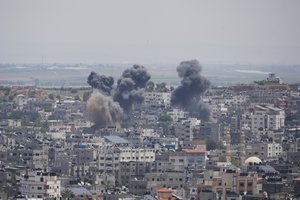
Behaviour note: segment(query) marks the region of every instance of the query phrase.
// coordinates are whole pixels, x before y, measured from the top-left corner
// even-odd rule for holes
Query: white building
[[[61,182],[56,175],[57,174],[45,172],[38,172],[34,171],[36,172],[32,172],[28,175],[25,175],[22,177],[20,182],[21,186],[20,190],[21,194],[27,197],[28,198],[44,198],[48,197],[59,198],[60,196],[61,186]]]
[[[285,119],[285,114],[284,110],[270,106],[266,106],[256,105],[254,109],[253,115],[251,117],[251,129],[253,132],[257,132],[260,130],[277,130],[283,127],[284,127]]]
[[[180,118],[184,118],[186,116],[186,112],[183,111],[179,109],[173,109],[173,110],[166,113],[172,118],[173,122],[175,122],[179,120]]]
[[[145,148],[131,148],[121,147],[123,148],[119,148],[120,155],[119,153],[120,162],[141,161],[139,162],[151,162],[155,161],[155,149]]]
[[[20,94],[16,96],[14,100],[19,109],[22,110],[25,104],[26,105],[28,101],[28,100],[29,99],[24,96],[26,95]]]
[[[246,102],[249,98],[248,96],[244,95],[235,95],[233,96],[225,97],[225,104],[228,105],[232,106],[233,105],[239,105]]]
[[[170,107],[171,93],[167,92],[146,92],[145,95],[145,101],[144,99],[145,104],[150,106],[153,107],[162,107],[160,108]]]

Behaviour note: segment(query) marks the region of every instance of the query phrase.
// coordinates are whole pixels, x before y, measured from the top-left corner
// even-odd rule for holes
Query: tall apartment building
[[[119,160],[120,155],[119,150],[115,147],[112,145],[107,144],[107,145],[104,146],[98,149],[98,154],[97,152],[98,158],[98,170],[101,172],[112,173],[114,174],[119,168],[120,158]]]
[[[182,147],[185,148],[190,148],[191,144],[191,141],[193,141],[195,133],[199,132],[200,126],[201,121],[195,118],[184,118],[179,121],[174,125],[175,131],[175,136],[178,137]]]
[[[48,198],[46,197],[58,198],[60,197],[61,187],[61,182],[58,178],[55,173],[42,172],[38,171],[39,172],[33,171],[35,172],[30,172],[29,175],[24,175],[21,180],[20,182],[21,186],[20,190],[21,194],[27,197],[28,198]]]
[[[251,128],[252,132],[257,132],[260,130],[277,130],[284,126],[285,120],[285,114],[284,110],[270,106],[266,106],[256,105],[254,109],[253,115],[251,117]]]

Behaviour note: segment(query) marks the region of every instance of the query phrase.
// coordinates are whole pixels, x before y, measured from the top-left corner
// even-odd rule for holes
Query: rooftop
[[[125,139],[118,136],[104,136],[104,138],[110,142],[117,144],[130,143],[130,142]]]
[[[186,150],[182,150],[188,153],[205,153],[208,151],[201,149],[184,149]]]
[[[161,188],[157,190],[157,192],[164,193],[172,193],[172,190],[167,188]]]

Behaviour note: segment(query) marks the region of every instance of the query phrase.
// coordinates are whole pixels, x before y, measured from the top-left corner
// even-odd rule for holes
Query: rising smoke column
[[[114,100],[118,102],[123,109],[124,111],[128,113],[132,108],[134,104],[138,104],[143,102],[144,98],[144,89],[148,81],[149,81],[151,77],[144,66],[138,65],[133,65],[133,67],[125,70],[120,78],[117,83],[117,86],[116,91],[114,96]]]
[[[102,75],[98,75],[97,73],[93,72],[92,71],[88,77],[88,79],[87,83],[94,88],[98,89],[99,90],[104,94],[108,96],[110,96],[113,88],[114,81],[113,77],[107,76],[109,77]]]
[[[197,60],[191,60],[189,61],[185,61],[181,62],[177,69],[178,75],[181,79],[181,85],[174,90],[171,95],[171,104],[174,106],[178,106],[188,111],[193,115],[202,120],[209,121],[211,112],[209,106],[202,102],[200,96],[209,88],[210,84],[209,80],[208,80],[200,74],[202,70],[202,66],[200,64]]]
[[[87,103],[87,108],[89,119],[95,123],[96,127],[101,128],[109,126],[119,126],[122,118],[123,112],[122,108],[120,106],[117,102],[114,102],[111,96],[106,96],[98,91],[94,91],[89,99]]]
[[[123,111],[119,104],[113,100],[112,96],[114,80],[113,77],[108,77],[103,75],[99,75],[92,71],[88,77],[87,83],[92,86],[94,90],[87,103],[87,108],[89,119],[94,122],[97,128],[101,128],[109,126],[119,126],[121,119],[122,119]]]

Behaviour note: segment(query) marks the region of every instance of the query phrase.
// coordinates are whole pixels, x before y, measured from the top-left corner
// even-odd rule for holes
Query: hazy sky
[[[222,0],[218,1],[212,0],[203,1],[199,0],[110,0],[105,1],[99,0],[0,0],[0,62],[33,63],[40,63],[43,56],[46,63],[138,63],[142,64],[157,63],[177,63],[182,60],[196,58],[202,63],[251,64],[300,64],[300,0]]]

